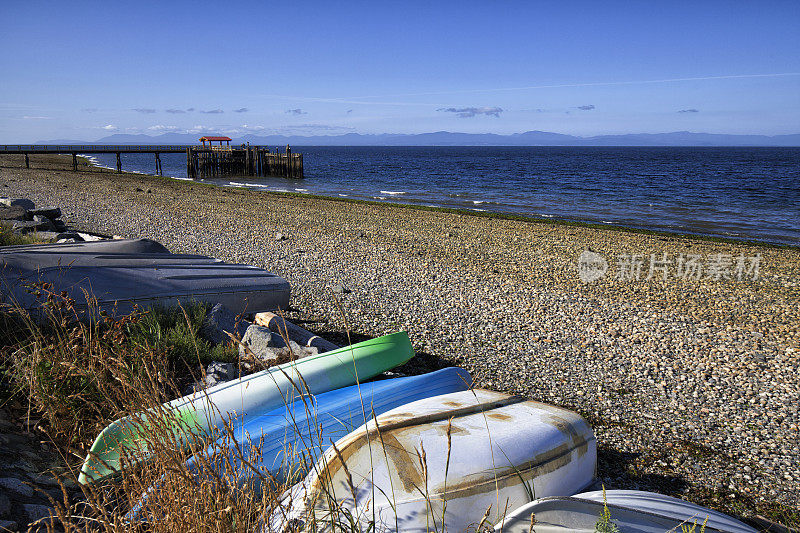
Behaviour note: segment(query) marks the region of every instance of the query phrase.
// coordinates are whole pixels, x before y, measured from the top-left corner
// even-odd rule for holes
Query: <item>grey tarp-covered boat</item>
[[[650,492],[626,490],[607,490],[605,497],[605,502],[611,521],[620,533],[646,533],[683,532],[682,526],[691,531],[694,524],[694,532],[699,533],[704,523],[706,533],[758,533],[755,529],[727,515],[675,498]],[[533,528],[536,533],[596,533],[598,521],[604,512],[604,499],[602,491],[593,491],[566,497],[541,498],[512,511],[503,522],[496,526],[495,533],[528,533],[531,529],[531,519],[535,520]]]
[[[236,314],[288,308],[290,287],[284,279],[257,267],[227,263],[201,255],[173,254],[157,242],[145,239],[127,240],[113,240],[79,243],[0,247],[0,293],[5,303],[16,303],[25,308],[36,308],[39,302],[30,289],[41,283],[51,284],[54,292],[65,292],[74,299],[79,309],[87,306],[87,296],[96,299],[98,308],[118,314],[128,314],[134,307],[167,306],[180,302],[201,301],[212,304],[221,303]]]

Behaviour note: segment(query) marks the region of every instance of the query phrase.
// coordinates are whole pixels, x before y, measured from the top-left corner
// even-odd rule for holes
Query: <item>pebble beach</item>
[[[418,373],[456,364],[470,371],[479,387],[524,395],[535,400],[567,407],[581,413],[594,428],[599,445],[599,478],[607,488],[629,488],[666,493],[741,516],[772,512],[780,505],[796,511],[800,491],[800,249],[518,219],[211,186],[144,175],[107,172],[86,166],[81,173],[69,170],[71,160],[57,156],[33,156],[28,170],[20,156],[0,156],[0,196],[31,198],[38,206],[60,206],[70,226],[103,234],[156,239],[173,252],[201,254],[269,269],[292,283],[292,305],[288,317],[340,344],[385,334],[407,330],[419,356],[398,371]]]

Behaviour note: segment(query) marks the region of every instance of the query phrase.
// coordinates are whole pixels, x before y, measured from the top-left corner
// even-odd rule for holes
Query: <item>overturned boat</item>
[[[304,525],[306,531],[326,531],[342,519],[358,525],[358,530],[420,532],[474,530],[485,514],[484,525],[496,523],[509,511],[537,497],[575,494],[593,481],[596,465],[596,442],[592,430],[580,416],[568,410],[492,391],[479,389],[442,395],[410,403],[383,414],[338,441],[323,456],[306,479],[295,487],[269,521],[269,531],[279,531],[288,525]]]
[[[415,354],[405,331],[393,334],[283,364],[206,389],[161,405],[160,408],[119,419],[105,428],[95,440],[81,468],[79,482],[85,484],[102,479],[150,457],[146,436],[159,431],[183,445],[189,444],[193,436],[214,437],[229,423],[246,423],[248,419],[285,406],[304,395],[319,394],[367,380],[408,361]]]
[[[532,528],[538,533],[594,533],[598,531],[618,531],[622,533],[656,533],[690,531],[710,533],[757,533],[755,529],[729,516],[680,499],[650,492],[626,490],[609,490],[588,492],[568,497],[550,497],[538,499],[511,512],[495,529],[495,533],[528,533]],[[606,525],[606,529],[597,526],[600,521]]]
[[[199,483],[215,483],[221,480],[240,491],[261,493],[264,484],[295,482],[301,479],[328,448],[331,444],[374,417],[395,408],[417,400],[448,393],[468,390],[472,382],[469,373],[459,368],[447,368],[426,374],[368,382],[301,398],[285,406],[233,424],[230,432],[226,433],[204,451],[187,460],[187,469],[195,474]],[[149,515],[149,494],[159,489],[157,484],[129,515],[130,520]]]
[[[0,292],[3,302],[33,310],[41,305],[36,289],[46,286],[55,294],[65,294],[74,301],[77,311],[89,310],[119,315],[128,314],[137,307],[168,306],[195,301],[213,304],[220,303],[237,314],[288,308],[290,293],[289,283],[280,277],[257,267],[227,263],[202,255],[172,254],[159,243],[146,239],[130,239],[61,244],[0,247]]]

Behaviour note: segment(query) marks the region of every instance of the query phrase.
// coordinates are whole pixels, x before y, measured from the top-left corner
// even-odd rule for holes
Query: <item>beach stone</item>
[[[336,294],[348,294],[352,292],[352,291],[345,286],[340,284],[339,285],[335,285],[332,287],[332,291]]]
[[[33,488],[17,478],[9,477],[0,478],[0,487],[25,497],[29,497],[33,495]]]
[[[39,520],[51,516],[52,511],[51,507],[46,505],[36,504],[24,504],[23,507],[28,518],[31,522]]]
[[[36,235],[39,239],[49,241],[54,241],[59,239],[59,233],[51,231],[38,231]]]
[[[276,232],[275,235],[275,240],[278,241],[282,241],[287,239],[287,236],[284,234],[280,232]]]
[[[35,485],[42,486],[58,487],[60,482],[51,475],[45,475],[34,473],[28,474],[28,476]]]
[[[9,198],[5,197],[0,199],[0,204],[8,207],[15,206],[21,207],[26,210],[31,210],[35,208],[34,202],[28,199],[22,198]]]
[[[25,220],[27,211],[23,207],[16,205],[12,206],[8,206],[2,205],[0,208],[0,220],[20,220],[18,221]]]
[[[72,239],[76,241],[82,241],[82,239],[77,232],[60,232],[62,233],[58,233],[57,238],[60,239]]]
[[[258,325],[250,325],[246,330],[242,338],[242,343],[244,346],[239,346],[240,356],[245,357],[247,353],[245,345],[255,356],[260,358],[268,352],[270,348],[279,347],[275,344],[279,341],[282,342],[279,336],[273,333],[266,327]]]
[[[205,383],[206,387],[210,387],[220,383],[230,381],[237,378],[239,374],[237,366],[231,363],[212,361],[208,366],[206,370]]]
[[[28,209],[32,216],[40,216],[45,217],[49,219],[53,219],[61,217],[62,213],[60,208],[56,207],[48,206],[49,207],[32,208]]]
[[[53,224],[57,231],[62,231],[66,230],[67,226],[67,224],[60,218],[56,218],[51,220]]]
[[[272,332],[267,328],[259,325],[251,325],[246,331],[241,343],[248,347],[254,356],[264,363],[270,363],[281,360],[300,359],[318,354],[319,350],[315,347],[304,347],[291,340],[286,344],[279,334]],[[240,357],[247,359],[252,357],[246,351],[244,346],[239,346]]]
[[[249,321],[242,319],[237,322],[237,315],[218,302],[207,314],[201,332],[205,339],[214,344],[226,344],[230,342],[230,338],[225,332],[229,332],[239,339],[242,339],[247,329],[251,324]]]
[[[47,226],[35,221],[24,221],[14,221],[12,225],[12,230],[22,233],[26,233],[31,231],[35,231],[41,229],[47,229]]]
[[[102,237],[86,233],[78,232],[79,237],[84,241],[89,242],[100,241],[105,239]]]
[[[288,345],[278,348],[270,348],[259,358],[266,363],[270,363],[280,361],[297,360],[314,355],[319,353],[318,348],[314,347],[303,347],[294,341],[290,340]]]
[[[39,223],[42,228],[46,231],[53,231],[56,229],[54,225],[51,220],[47,217],[40,215],[34,215],[32,221]]]

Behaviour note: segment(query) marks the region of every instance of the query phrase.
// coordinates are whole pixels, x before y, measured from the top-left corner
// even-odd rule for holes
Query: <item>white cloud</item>
[[[49,120],[53,118],[54,117],[44,116],[27,116],[27,115],[22,117],[23,119],[28,120]]]
[[[101,128],[108,131],[117,131],[119,128],[117,126],[110,124],[108,124],[104,126]]]
[[[172,126],[162,125],[156,125],[146,128],[150,131],[163,132],[178,132],[183,130],[176,126]]]
[[[200,125],[196,125],[186,130],[186,133],[205,133],[216,132],[220,130],[220,127],[215,128],[211,128],[206,126]]]

